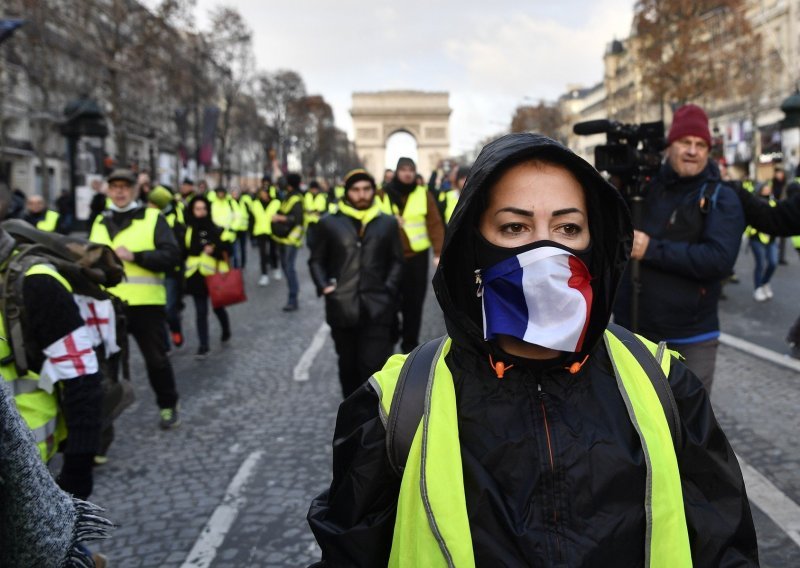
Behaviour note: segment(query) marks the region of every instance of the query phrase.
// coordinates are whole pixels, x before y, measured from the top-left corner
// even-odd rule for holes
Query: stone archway
[[[400,90],[368,93],[354,93],[352,97],[353,105],[351,111],[355,136],[356,151],[364,166],[376,179],[379,183],[383,176],[387,139],[398,130],[408,132],[416,139],[418,151],[418,170],[426,179],[435,168],[439,160],[446,158],[450,155],[449,117],[452,110],[449,106],[449,93]]]

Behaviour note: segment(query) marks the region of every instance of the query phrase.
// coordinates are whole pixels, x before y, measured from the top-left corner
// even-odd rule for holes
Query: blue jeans
[[[279,252],[280,256],[281,267],[286,278],[289,289],[288,302],[289,305],[297,305],[298,301],[299,283],[297,277],[295,265],[298,252],[298,247],[285,244],[280,244]]]
[[[757,237],[751,237],[749,241],[751,249],[753,253],[755,262],[754,275],[754,287],[758,288],[770,282],[771,278],[775,271],[778,261],[778,245],[777,240],[767,244],[762,243]]]

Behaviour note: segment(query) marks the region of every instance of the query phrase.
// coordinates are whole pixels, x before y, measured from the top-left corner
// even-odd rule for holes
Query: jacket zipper
[[[557,550],[557,558],[559,562],[562,560],[562,554],[559,531],[559,524],[556,494],[555,487],[556,482],[555,473],[555,467],[551,436],[545,403],[545,394],[542,389],[541,383],[537,381],[538,396],[540,404],[545,432],[550,466],[552,478],[552,484],[551,488],[552,492],[554,530]]]

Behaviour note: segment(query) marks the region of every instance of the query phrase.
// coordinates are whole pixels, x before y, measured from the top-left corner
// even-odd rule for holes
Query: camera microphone
[[[606,119],[600,119],[598,120],[591,120],[578,123],[573,126],[573,132],[577,135],[588,135],[606,133],[611,130],[612,122]]]

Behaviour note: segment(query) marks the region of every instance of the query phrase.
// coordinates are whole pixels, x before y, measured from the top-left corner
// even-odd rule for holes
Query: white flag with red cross
[[[116,325],[114,308],[111,300],[99,300],[88,296],[75,294],[74,299],[79,308],[82,317],[89,331],[93,346],[104,345],[106,357],[120,351],[116,338]]]
[[[43,350],[46,358],[40,373],[39,386],[48,392],[52,392],[54,384],[60,380],[66,380],[98,372],[98,362],[87,326],[82,326],[53,343]]]

